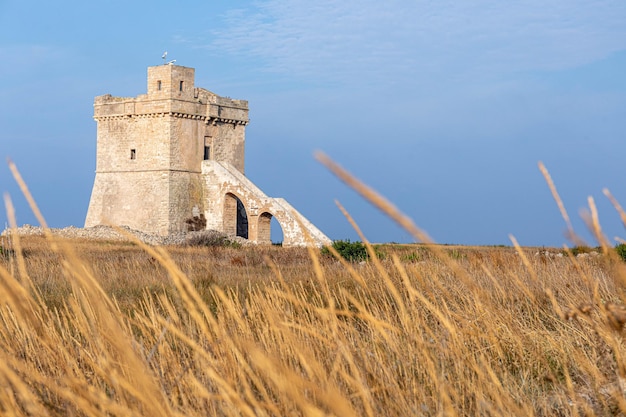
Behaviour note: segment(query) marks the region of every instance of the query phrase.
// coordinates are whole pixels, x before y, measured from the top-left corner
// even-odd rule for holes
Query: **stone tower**
[[[195,69],[170,64],[148,67],[147,94],[131,98],[114,97],[109,94],[96,97],[94,103],[94,118],[97,123],[96,175],[86,220],[85,227],[103,224],[123,225],[137,230],[164,235],[188,230],[193,217],[206,219],[206,228],[244,237],[259,243],[270,243],[270,219],[275,216],[282,228],[285,245],[327,244],[330,240],[284,200],[268,197],[244,176],[245,127],[248,123],[248,101],[222,97],[194,85]]]

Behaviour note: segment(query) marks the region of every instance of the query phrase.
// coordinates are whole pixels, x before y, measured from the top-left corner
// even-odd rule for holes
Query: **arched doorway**
[[[259,215],[258,221],[257,234],[257,242],[260,244],[271,244],[271,221],[273,217],[269,212],[264,212]]]
[[[275,217],[270,212],[264,212],[258,217],[257,236],[257,242],[261,244],[282,244],[283,238],[283,233],[281,225]]]
[[[272,244],[278,245],[282,245],[284,238],[282,227],[278,220],[274,217],[273,217],[271,221],[271,238]]]
[[[231,193],[225,195],[223,222],[223,230],[227,235],[238,236],[248,239],[248,220],[246,210],[244,205],[238,197]]]

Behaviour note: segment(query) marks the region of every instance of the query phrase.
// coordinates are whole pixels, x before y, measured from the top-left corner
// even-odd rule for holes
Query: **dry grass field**
[[[382,245],[368,262],[353,264],[321,254],[320,250],[273,247],[218,248],[178,247],[160,248],[131,243],[61,240],[50,236],[22,238],[0,243],[15,250],[0,257],[0,415],[10,416],[388,416],[573,416],[626,414],[626,348],[624,344],[626,266],[605,241],[599,256],[576,257],[558,249],[455,247],[431,245]],[[427,237],[387,203],[356,184],[355,188],[407,228],[416,238],[427,242]],[[592,218],[592,229],[600,230]]]
[[[277,247],[219,248],[144,248],[128,243],[77,241],[48,241],[41,237],[22,238],[20,256],[2,257],[0,292],[0,410],[3,416],[80,416],[335,415],[339,416],[472,415],[614,415],[626,412],[624,366],[623,326],[626,314],[622,309],[624,264],[612,254],[581,258],[533,249],[433,247],[425,245],[386,245],[379,248],[383,259],[350,265],[312,251]]]

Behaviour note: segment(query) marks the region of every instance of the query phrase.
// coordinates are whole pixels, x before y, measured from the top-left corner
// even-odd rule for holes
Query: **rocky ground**
[[[51,228],[50,230],[54,235],[69,238],[75,238],[105,240],[114,240],[125,241],[132,240],[132,235],[145,243],[153,245],[189,245],[194,238],[210,235],[216,237],[226,237],[222,233],[211,230],[195,232],[184,232],[163,236],[150,234],[124,227],[115,228],[108,226],[98,226],[86,228],[80,228],[72,226],[64,228]],[[20,236],[44,235],[44,231],[42,227],[38,226],[24,225],[15,229]],[[242,245],[249,244],[249,240],[239,237],[230,237],[229,240],[234,241]],[[14,232],[10,229],[6,229],[2,232],[2,236],[7,236]]]

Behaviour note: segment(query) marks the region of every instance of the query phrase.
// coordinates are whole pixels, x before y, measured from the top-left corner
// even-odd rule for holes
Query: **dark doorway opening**
[[[245,207],[241,201],[237,197],[237,213],[236,236],[239,236],[248,239],[248,220],[246,211]]]

